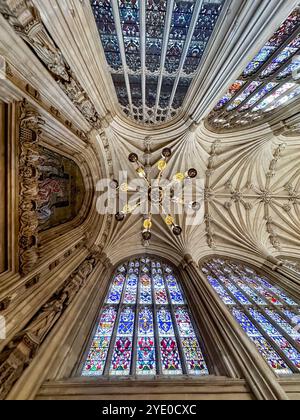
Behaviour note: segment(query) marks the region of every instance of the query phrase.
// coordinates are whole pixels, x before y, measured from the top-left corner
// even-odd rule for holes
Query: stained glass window
[[[120,266],[114,274],[97,325],[82,372],[82,376],[127,376],[184,375],[208,375],[209,373],[201,348],[201,342],[193,321],[177,275],[173,268],[169,264],[146,257],[132,260]]]
[[[175,117],[182,106],[192,81],[199,67],[224,6],[225,0],[121,0],[90,0],[109,70],[112,76],[119,102],[124,112],[138,122],[146,124],[154,124],[163,123],[169,119]]]
[[[232,84],[226,94],[221,98],[208,118],[209,122],[213,127],[229,129],[258,122],[264,118],[273,115],[275,110],[279,110],[284,106],[288,105],[300,98],[300,90],[298,82],[300,75],[300,37],[299,33],[300,25],[300,5],[298,5],[282,24],[280,27],[246,67],[239,79]]]
[[[300,316],[300,305],[280,287],[274,285],[271,280],[259,274],[255,270],[232,261],[220,259],[213,259],[202,265],[202,270],[212,287],[226,305],[234,317],[256,347],[258,351],[276,374],[285,375],[300,372],[300,330],[299,326]]]

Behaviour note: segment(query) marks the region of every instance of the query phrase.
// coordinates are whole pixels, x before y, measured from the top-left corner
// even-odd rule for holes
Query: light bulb
[[[125,205],[123,209],[123,213],[127,214],[132,212],[133,209],[132,208],[130,205]]]
[[[146,230],[150,230],[152,227],[152,223],[150,219],[146,219],[146,221],[145,219],[143,225]]]
[[[184,173],[179,172],[175,174],[173,179],[178,182],[182,182],[185,178],[185,177]]]
[[[138,175],[142,178],[144,178],[146,174],[145,175],[145,170],[141,167],[139,167],[136,171]]]
[[[174,223],[174,218],[170,215],[168,215],[165,219],[165,223],[169,226],[173,225]]]
[[[167,165],[166,161],[164,159],[160,159],[162,160],[158,161],[157,165],[159,170],[162,171],[166,169]]]

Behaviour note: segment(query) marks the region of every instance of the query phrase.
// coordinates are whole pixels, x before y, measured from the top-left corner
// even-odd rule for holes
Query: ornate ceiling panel
[[[119,102],[125,114],[140,123],[154,124],[163,123],[176,116],[180,110],[192,81],[196,74],[207,46],[226,0],[91,0],[92,7],[110,72],[114,83]]]
[[[210,115],[208,119],[211,126],[218,129],[227,129],[240,128],[255,123],[260,123],[278,111],[282,112],[286,106],[292,104],[299,99],[300,93],[299,83],[300,77],[300,5],[298,5],[282,24],[280,27],[247,66],[239,78],[232,84],[227,92],[219,101]]]
[[[157,252],[175,257],[189,252],[197,261],[206,254],[215,251],[238,249],[240,253],[255,255],[282,255],[298,247],[300,236],[299,212],[300,198],[299,187],[300,183],[299,172],[299,140],[292,137],[276,136],[271,130],[257,131],[253,137],[236,133],[229,137],[213,134],[200,125],[197,130],[190,129],[167,141],[163,135],[152,142],[150,161],[155,163],[163,146],[169,145],[173,152],[167,177],[174,172],[183,170],[188,163],[198,169],[198,177],[204,181],[204,217],[201,222],[191,225],[187,224],[186,213],[176,216],[176,222],[184,228],[181,237],[175,237],[166,227],[162,217],[157,216],[153,228],[150,248],[145,248],[140,235],[142,223],[139,215],[130,215],[121,225],[114,222],[104,251],[116,261],[132,253],[143,252]],[[143,142],[144,135],[135,133],[129,138],[125,132],[114,126],[107,129],[104,135],[109,139],[112,146],[114,174],[128,169],[127,154],[132,151],[138,154],[142,161],[145,153]],[[118,245],[126,241],[126,251]],[[129,171],[129,178],[134,174]]]

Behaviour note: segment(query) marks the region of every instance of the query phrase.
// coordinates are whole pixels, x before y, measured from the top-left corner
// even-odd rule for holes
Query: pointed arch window
[[[234,317],[256,347],[259,352],[276,374],[287,375],[300,372],[300,305],[279,287],[274,285],[271,280],[259,274],[249,267],[228,260],[218,259],[213,259],[203,264],[202,269],[212,287],[227,306]]]
[[[209,375],[208,370],[201,347],[202,341],[199,336],[177,276],[174,270],[170,265],[152,258],[137,258],[123,264],[114,273],[108,294],[102,307],[96,329],[82,372],[82,376],[138,376],[165,375]]]
[[[298,100],[300,96],[299,77],[300,79],[300,4],[298,4],[273,35],[247,66],[237,80],[231,85],[226,93],[219,101],[209,116],[208,121],[213,128],[220,129],[232,129],[240,127],[246,127],[271,116],[277,111]]]

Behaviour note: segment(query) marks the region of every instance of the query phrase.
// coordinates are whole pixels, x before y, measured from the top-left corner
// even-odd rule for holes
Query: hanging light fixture
[[[165,212],[163,205],[164,195],[165,197],[164,188],[158,184],[163,174],[167,167],[168,160],[172,155],[172,150],[169,148],[164,148],[161,153],[161,157],[155,166],[156,166],[159,172],[157,178],[154,180],[157,182],[152,183],[143,164],[139,160],[137,153],[131,153],[128,157],[129,162],[135,166],[135,170],[138,176],[144,180],[146,184],[147,192],[148,209],[151,209],[151,205],[158,207],[160,213],[163,217],[166,224],[172,231],[175,236],[180,236],[182,233],[182,228],[176,224],[174,216]],[[171,184],[181,183],[188,179],[193,179],[197,177],[197,169],[192,168],[185,172],[179,172],[174,175],[172,179]],[[148,242],[152,236],[151,230],[153,225],[152,219],[153,215],[149,212],[144,218],[142,230],[142,237],[144,241]],[[133,213],[141,204],[141,202],[133,206],[126,204],[121,210],[116,213],[115,217],[118,222],[124,221],[126,215]],[[112,182],[112,187],[121,192],[129,192],[129,186],[125,183],[119,185],[118,181],[114,180]],[[201,207],[200,203],[196,202],[189,203],[189,208],[197,212]],[[171,195],[173,203],[184,203],[176,197],[172,188],[171,191]]]

